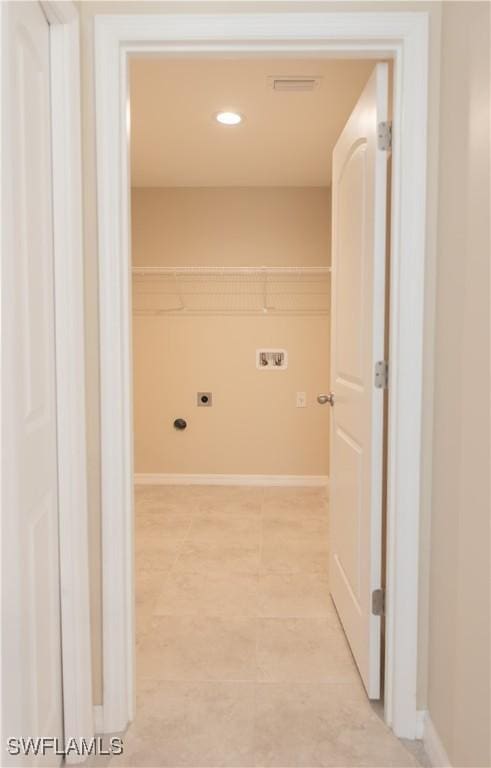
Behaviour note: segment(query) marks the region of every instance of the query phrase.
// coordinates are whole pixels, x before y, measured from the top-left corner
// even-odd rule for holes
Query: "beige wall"
[[[158,2],[136,2],[84,2],[80,4],[82,31],[82,69],[85,235],[86,268],[85,277],[87,320],[86,332],[87,346],[87,389],[89,488],[90,517],[94,692],[96,703],[102,700],[101,642],[100,531],[100,459],[99,436],[99,401],[97,271],[97,224],[96,201],[93,43],[93,17],[99,13],[163,13],[163,6]],[[422,499],[420,566],[420,597],[418,691],[418,702],[421,707],[426,705],[429,598],[429,531],[431,507],[432,477],[433,381],[434,349],[433,345],[436,272],[436,236],[437,171],[439,155],[439,91],[441,2],[384,2],[383,11],[428,11],[430,20],[430,48],[428,190],[428,226],[426,255],[425,330],[425,361],[423,439],[421,462],[423,482]],[[377,2],[351,2],[347,0],[341,3],[332,2],[318,3],[299,2],[291,5],[291,9],[326,9],[346,12],[361,11],[379,11],[382,5]],[[186,12],[203,11],[199,3],[177,4],[173,8],[185,8]],[[263,0],[255,6],[274,12],[278,5]]]
[[[132,256],[134,265],[223,266],[325,266],[330,263],[330,197],[327,188],[277,188],[273,187],[219,188],[135,188],[132,193]]]
[[[489,359],[490,348],[489,321],[489,204],[490,137],[489,110],[489,5],[485,3],[446,3],[443,10],[442,39],[439,226],[436,320],[433,510],[432,517],[428,704],[431,717],[453,766],[490,766],[490,691],[491,687],[490,588],[490,510],[489,477],[490,462]]]
[[[182,473],[328,475],[328,447],[329,409],[318,405],[315,396],[329,386],[329,318],[325,316],[243,316],[234,313],[226,315],[173,316],[135,315],[133,323],[135,466],[136,473]],[[132,196],[133,262],[140,266],[324,266],[330,264],[330,194],[326,188],[198,188],[200,189],[134,189]],[[259,347],[287,349],[289,360],[287,371],[256,370],[255,351]],[[213,392],[213,407],[197,408],[195,395],[200,389]],[[183,433],[173,429],[173,420],[183,416],[189,424]],[[296,391],[307,393],[307,408],[296,408]],[[204,281],[204,289],[212,287]]]

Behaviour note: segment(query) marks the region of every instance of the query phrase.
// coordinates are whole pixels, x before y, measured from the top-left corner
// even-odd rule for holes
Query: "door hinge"
[[[389,151],[392,147],[392,122],[379,122],[377,131],[378,141],[378,148],[383,151]]]
[[[376,388],[383,389],[388,389],[388,378],[389,372],[388,365],[388,361],[384,360],[375,362],[375,370],[374,383]]]
[[[385,590],[380,588],[373,591],[372,594],[372,614],[376,616],[385,616]]]

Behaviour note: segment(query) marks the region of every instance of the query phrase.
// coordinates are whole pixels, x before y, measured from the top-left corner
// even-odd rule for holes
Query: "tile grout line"
[[[262,570],[264,527],[265,488],[263,488],[261,492],[260,519],[259,551],[258,554],[258,571],[256,579],[256,613],[254,630],[255,634],[255,662],[254,666],[255,678],[253,690],[253,708],[252,731],[252,752],[254,765],[258,764],[257,754],[258,754],[257,734],[258,706],[258,694],[259,690],[258,685],[259,670],[258,665],[259,661],[258,646],[259,618],[260,608],[259,603],[261,590],[260,585]]]

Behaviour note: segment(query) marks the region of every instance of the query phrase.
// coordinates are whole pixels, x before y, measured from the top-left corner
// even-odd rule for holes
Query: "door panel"
[[[5,416],[2,432],[4,467],[8,473],[4,488],[2,630],[4,646],[4,684],[2,692],[5,717],[3,735],[13,737],[62,737],[62,693],[57,462],[54,303],[54,262],[53,253],[49,26],[40,5],[34,2],[5,4],[3,22],[7,44],[2,54],[3,96],[8,107],[4,140],[9,147],[10,164],[4,180],[4,207],[2,213],[10,236],[4,261],[3,302],[4,343],[3,358],[4,383],[3,405]],[[52,753],[44,757],[12,758],[12,764],[57,765],[61,760]]]
[[[338,246],[342,251],[342,259],[338,260],[336,277],[337,303],[337,331],[344,343],[336,347],[337,356],[336,363],[338,376],[347,382],[362,385],[363,377],[363,293],[364,286],[363,275],[363,239],[364,195],[366,168],[366,142],[356,144],[341,170],[337,188],[339,197],[338,210]]]
[[[371,699],[380,697],[380,618],[371,614],[371,595],[381,584],[382,454],[383,450],[383,391],[374,388],[374,363],[384,356],[385,237],[387,153],[377,148],[377,123],[387,120],[388,94],[388,72],[386,64],[377,64],[335,147],[333,155],[333,262],[332,266],[331,387],[335,395],[331,426],[331,535],[330,574],[331,592],[366,689]]]

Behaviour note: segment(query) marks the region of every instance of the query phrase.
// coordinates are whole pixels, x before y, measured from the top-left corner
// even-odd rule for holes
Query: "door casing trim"
[[[274,12],[259,13],[234,0],[217,5],[203,1],[200,13],[174,14],[175,3],[161,3],[165,11],[158,15],[100,15],[95,17],[95,54],[100,325],[103,619],[103,695],[105,728],[109,731],[122,731],[134,715],[133,521],[133,453],[132,438],[129,160],[127,115],[128,93],[128,57],[137,53],[179,56],[257,55],[355,57],[393,60],[394,66],[389,357],[390,372],[388,443],[385,719],[398,737],[415,738],[417,733],[417,685],[419,525],[421,502],[421,465],[424,279],[426,220],[427,106],[428,78],[428,12],[323,12],[321,2],[312,11],[292,11],[288,0],[278,2]]]
[[[41,3],[50,25],[52,154],[53,182],[53,233],[54,255],[58,468],[61,606],[63,690],[63,711],[65,739],[72,737],[90,740],[94,734],[93,720],[89,568],[86,433],[85,380],[84,260],[83,256],[80,76],[80,32],[78,9],[71,0],[45,0]],[[64,759],[70,764],[83,762],[86,758],[72,751]]]

